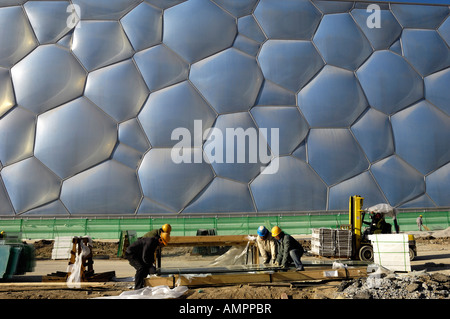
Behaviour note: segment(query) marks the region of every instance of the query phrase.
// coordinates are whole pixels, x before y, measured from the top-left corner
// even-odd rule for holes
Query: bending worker
[[[161,233],[161,237],[144,237],[140,238],[126,249],[125,258],[129,260],[130,265],[136,269],[135,280],[135,289],[140,289],[144,287],[144,281],[148,274],[152,274],[156,273],[156,268],[154,264],[155,260],[155,252],[158,246],[166,246],[170,240],[170,235],[167,233]]]
[[[263,264],[269,264],[267,263],[275,264],[276,256],[276,244],[274,239],[268,229],[264,226],[260,226],[257,231],[258,236],[256,242],[257,240],[257,245],[262,258]]]
[[[170,236],[171,230],[171,225],[169,224],[164,224],[161,228],[152,230],[143,235],[143,237],[160,237],[162,233],[168,233]]]
[[[303,271],[304,269],[301,259],[304,252],[304,250],[301,244],[291,236],[283,232],[280,227],[274,226],[271,231],[272,235],[277,241],[277,256],[276,263],[283,268],[287,268],[289,264],[293,262],[295,266],[297,271]]]

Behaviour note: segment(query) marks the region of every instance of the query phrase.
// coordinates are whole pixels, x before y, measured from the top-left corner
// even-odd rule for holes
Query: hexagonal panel
[[[311,166],[322,178],[328,185],[333,185],[361,173],[369,167],[369,163],[365,157],[363,152],[348,129],[311,129],[307,140],[308,150],[308,158]]]
[[[162,38],[162,10],[156,8],[145,3],[141,3],[122,18],[121,23],[125,32],[127,35],[135,51],[139,51],[157,44],[161,42]]]
[[[264,80],[257,99],[254,105],[296,105],[296,97],[294,93],[268,80]]]
[[[188,62],[193,63],[208,56],[218,52],[228,47],[233,43],[237,29],[235,19],[212,2],[200,0],[191,0],[167,9],[164,13],[164,25],[163,42],[181,56]],[[216,36],[220,33],[220,37]]]
[[[289,90],[296,92],[301,88],[323,67],[324,63],[318,52],[310,41],[269,40],[263,45],[258,58],[265,78],[272,81]]]
[[[426,194],[419,196],[419,197],[407,202],[406,203],[401,205],[399,208],[432,208],[436,207],[436,206],[427,194]]]
[[[220,113],[246,111],[254,104],[263,80],[262,72],[260,70],[255,59],[232,48],[194,64],[191,68],[190,79],[192,82],[217,112]]]
[[[272,152],[275,155],[288,155],[303,141],[307,134],[309,129],[308,124],[296,107],[285,107],[277,106],[273,107],[265,106],[252,108],[251,112],[259,128],[268,142]],[[273,142],[272,141],[272,131],[278,130]]]
[[[425,101],[421,101],[413,106],[399,112],[391,118],[395,140],[396,152],[401,157],[425,175],[450,161],[450,118],[440,110]]]
[[[346,127],[351,125],[367,106],[367,102],[363,92],[353,72],[327,65],[326,65],[318,75],[308,84],[302,89],[298,95],[298,105],[311,127]]]
[[[387,114],[392,114],[410,105],[423,97],[423,82],[421,77],[410,66],[402,57],[389,51],[376,51],[360,68],[356,73],[370,105]]]
[[[271,153],[267,147],[267,143],[262,134],[260,135],[258,130],[248,112],[220,115],[217,119],[213,129],[209,133],[208,139],[204,145],[205,156],[213,167],[217,175],[246,183],[259,174],[261,170],[269,161],[271,157]]]
[[[62,178],[65,178],[82,171],[108,158],[110,155],[116,143],[117,135],[116,128],[117,124],[94,105],[84,98],[79,98],[62,106],[38,116],[36,135],[35,156]]]
[[[277,158],[266,169],[276,173],[270,174],[261,174],[257,176],[250,186],[258,212],[289,211],[301,211],[322,210],[326,210],[327,194],[327,190],[326,186],[308,164],[289,156]]]
[[[381,203],[386,202],[386,200],[370,172],[366,171],[348,180],[342,182],[330,188],[328,210],[344,210],[348,209],[349,202],[349,197],[358,194],[364,198],[364,207],[369,207]]]
[[[101,108],[118,122],[124,121],[136,116],[147,98],[149,92],[143,79],[132,60],[126,60],[126,61],[118,63],[112,65],[89,73],[85,90],[85,96]]]
[[[168,86],[185,80],[188,78],[189,68],[188,64],[184,61],[176,54],[165,46],[163,45],[159,45],[140,52],[139,52],[134,55],[134,59],[150,91],[155,91]]]
[[[348,13],[337,14],[325,15],[320,23],[319,27],[314,36],[313,40],[327,63],[352,70],[354,70],[363,63],[372,52],[370,44],[364,35],[357,26],[349,14]]]
[[[238,19],[238,28],[239,34],[258,42],[263,42],[267,39],[265,35],[256,21],[253,15],[248,15]]]
[[[12,108],[15,104],[15,98],[13,89],[12,82],[9,70],[7,69],[0,68],[0,117],[1,117]]]
[[[325,14],[338,13],[342,13],[347,12],[352,9],[353,5],[353,2],[341,1],[316,0],[312,0],[312,1],[316,7],[317,6],[320,10],[322,12]]]
[[[238,213],[255,212],[255,208],[249,191],[248,185],[232,181],[218,177],[216,177],[207,188],[200,193],[197,198],[193,200],[191,204],[184,209],[182,213],[223,213],[234,212]]]
[[[64,181],[61,192],[61,200],[68,209],[72,215],[82,215],[103,214],[114,215],[118,214],[123,215],[130,214],[134,214],[141,198],[141,194],[135,170],[127,167],[113,160],[109,160]]]
[[[2,177],[10,199],[17,213],[21,213],[49,202],[58,198],[60,189],[60,179],[33,156],[29,158],[3,168],[1,172]]]
[[[393,155],[372,165],[370,169],[383,192],[386,196],[391,206],[397,206],[416,197],[425,192],[425,184],[423,175],[397,156]]]
[[[446,17],[447,17],[449,10],[447,6],[437,6],[415,5],[396,4],[392,4],[391,9],[392,11],[404,28],[424,28],[433,29],[437,28]]]
[[[3,216],[13,216],[15,215],[14,210],[10,202],[9,197],[5,188],[1,176],[0,178],[0,214]]]
[[[446,42],[449,47],[450,45],[450,19],[448,16],[447,18],[442,24],[439,28],[438,31],[441,36]]]
[[[0,143],[0,160],[3,165],[8,165],[31,156],[33,153],[36,123],[36,116],[32,113],[20,107],[17,107],[0,120],[0,139],[3,143]]]
[[[123,143],[137,150],[142,153],[149,149],[149,144],[147,140],[144,132],[142,128],[139,124],[137,119],[131,119],[131,120],[123,122],[119,124],[118,135],[118,140]]]
[[[245,15],[251,14],[254,8],[258,1],[259,0],[216,0],[215,2],[220,6],[231,13],[232,14],[237,17],[241,17]]]
[[[216,115],[188,81],[185,81],[162,90],[152,93],[149,97],[138,117],[146,134],[150,142],[153,147],[172,147],[180,143],[185,143],[184,146],[201,146],[203,142],[203,135],[204,131],[211,127],[214,122]],[[185,133],[190,136],[179,135]]]
[[[393,154],[394,150],[394,142],[391,125],[389,119],[389,117],[373,108],[370,108],[364,116],[355,123],[351,128],[353,133],[371,162],[378,160]]]
[[[446,69],[428,76],[424,79],[425,89],[425,98],[443,111],[450,116],[450,90],[448,90],[448,83],[450,83],[450,68]]]
[[[281,2],[277,0],[261,0],[253,13],[268,37],[272,39],[287,39],[310,40],[315,32],[316,28],[320,21],[321,15],[320,11],[309,1],[285,0]]]
[[[435,30],[427,30],[405,29],[402,34],[402,45],[405,58],[424,76],[425,76],[450,66],[450,51],[446,44]]]
[[[174,163],[171,153],[173,149],[161,149],[153,148],[145,156],[138,171],[139,177],[144,195],[149,198],[168,207],[173,210],[179,212],[213,179],[214,175],[209,164],[203,161],[200,163],[189,162]],[[183,149],[190,158],[202,157],[201,149]]]
[[[67,102],[81,95],[83,91],[86,77],[86,73],[82,67],[69,51],[56,45],[42,45],[35,50],[11,69],[12,78],[16,96],[17,103],[26,108],[36,113],[42,113],[57,106]]]
[[[33,31],[24,12],[20,6],[15,7],[10,7],[0,8],[0,66],[8,68],[12,66],[30,52],[37,46],[37,42],[34,36]]]
[[[140,2],[140,0],[97,0],[93,1],[89,0],[72,0],[73,4],[78,6],[80,10],[81,19],[92,20],[100,20],[104,19],[109,20],[116,20],[120,19],[123,15]]]
[[[402,31],[402,28],[397,21],[390,10],[380,10],[375,13],[379,14],[377,18],[380,24],[379,27],[370,25],[367,21],[374,22],[371,18],[374,13],[372,10],[367,11],[367,9],[352,9],[351,14],[354,18],[376,51],[377,50],[388,49],[392,44],[400,35]]]
[[[49,216],[68,217],[70,214],[59,199],[48,204],[36,208],[28,211],[20,215],[23,216]]]
[[[450,163],[449,163],[434,172],[426,177],[427,193],[436,204],[440,206],[450,206]]]
[[[186,1],[188,0],[144,0],[144,1],[157,7],[163,9],[165,9],[181,3]]]
[[[129,58],[134,53],[131,45],[119,22],[115,21],[81,21],[75,29],[72,46],[73,52],[85,67],[89,71]]]
[[[30,1],[23,5],[37,38],[41,44],[54,43],[58,40],[73,28],[73,26],[67,22],[71,13],[70,5],[69,1]]]

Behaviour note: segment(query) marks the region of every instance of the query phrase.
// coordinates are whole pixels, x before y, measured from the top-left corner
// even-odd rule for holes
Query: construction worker
[[[161,237],[159,236],[163,233],[168,233],[170,236],[171,230],[171,225],[169,224],[164,224],[161,228],[152,230],[146,233],[143,237]]]
[[[276,264],[284,268],[287,268],[289,263],[293,262],[295,266],[297,271],[303,271],[304,269],[301,259],[304,252],[304,250],[301,244],[291,236],[283,232],[280,227],[274,226],[271,231],[272,235],[277,241],[277,255]]]
[[[261,255],[263,264],[269,264],[267,263],[275,264],[276,256],[276,244],[274,239],[268,229],[264,226],[260,226],[257,231],[258,236],[256,241],[259,251]]]
[[[419,216],[416,220],[417,225],[419,229],[419,231],[422,231],[423,221],[422,217],[424,216],[420,215]]]
[[[130,265],[136,269],[135,280],[135,289],[140,289],[144,287],[144,281],[148,274],[152,274],[156,273],[156,268],[154,264],[155,260],[155,252],[158,247],[162,247],[167,245],[170,240],[170,235],[167,233],[162,233],[160,237],[144,237],[140,238],[126,249],[125,258],[129,260]]]
[[[5,237],[5,233],[6,232],[2,231],[0,233],[0,239],[3,239]]]

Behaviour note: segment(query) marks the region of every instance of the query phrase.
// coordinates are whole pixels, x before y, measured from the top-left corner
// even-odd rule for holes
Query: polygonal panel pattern
[[[0,217],[128,216],[225,214],[300,213],[348,210],[348,196],[362,195],[367,206],[385,202],[400,209],[440,209],[450,207],[450,94],[450,8],[445,5],[434,5],[328,0],[2,0],[0,5]]]

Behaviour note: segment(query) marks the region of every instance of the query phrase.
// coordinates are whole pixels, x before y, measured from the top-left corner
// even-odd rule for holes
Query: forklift
[[[362,261],[372,262],[374,258],[373,248],[369,239],[368,236],[375,233],[388,234],[392,233],[392,225],[384,221],[385,216],[390,216],[393,220],[396,234],[400,232],[399,226],[397,222],[397,213],[396,209],[387,204],[379,204],[366,209],[362,209],[364,198],[358,195],[354,195],[349,197],[349,225],[341,225],[341,229],[346,229],[351,230],[352,234],[353,254],[353,259],[358,259]],[[417,250],[414,235],[408,234],[409,248],[409,253],[411,262],[417,255]],[[364,220],[368,214],[371,218],[370,223]],[[364,224],[371,225],[363,230],[362,228]],[[377,224],[381,217],[382,223]],[[381,227],[375,227],[381,224]]]

